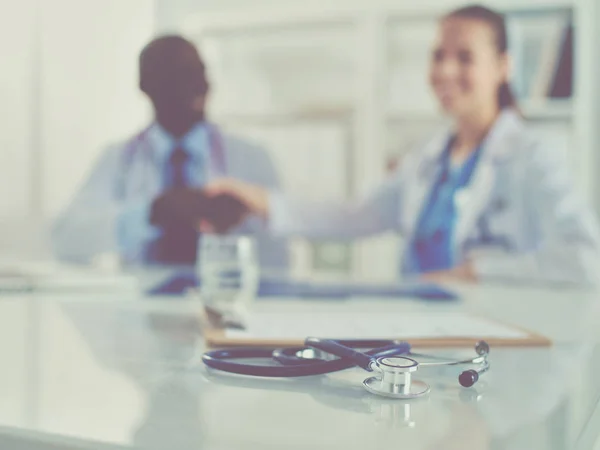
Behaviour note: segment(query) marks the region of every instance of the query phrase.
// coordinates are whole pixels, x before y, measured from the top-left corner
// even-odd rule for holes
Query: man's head
[[[208,87],[204,65],[195,46],[182,37],[169,35],[157,38],[150,42],[142,51],[139,59],[140,81],[140,88],[152,100],[158,117],[168,118],[177,129],[204,118],[204,108]]]

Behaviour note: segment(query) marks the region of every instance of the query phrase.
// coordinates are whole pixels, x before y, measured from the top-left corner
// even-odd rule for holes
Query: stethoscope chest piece
[[[397,357],[385,357],[377,359],[377,370],[381,372],[381,377],[370,377],[364,380],[363,385],[368,392],[385,397],[397,399],[412,399],[421,397],[429,393],[430,387],[428,384],[420,380],[413,380],[411,375],[419,369],[419,363],[413,359],[405,357]]]

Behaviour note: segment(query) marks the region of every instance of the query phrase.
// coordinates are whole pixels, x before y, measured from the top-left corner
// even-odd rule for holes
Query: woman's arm
[[[244,203],[250,212],[263,218],[270,233],[279,236],[299,236],[311,238],[323,238],[348,239],[367,236],[391,229],[397,229],[399,218],[401,195],[401,188],[398,178],[386,182],[370,196],[356,202],[318,201],[309,201],[297,198],[275,190],[268,190],[236,180],[228,179],[217,180],[206,187],[206,192],[210,195],[226,194],[234,196]],[[201,227],[208,231],[210,224],[204,223]]]

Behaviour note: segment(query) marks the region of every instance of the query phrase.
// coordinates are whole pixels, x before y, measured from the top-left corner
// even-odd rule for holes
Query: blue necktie
[[[182,147],[178,146],[173,151],[169,159],[170,168],[171,176],[171,188],[183,188],[188,186],[188,182],[186,174],[186,165],[190,157],[190,156]]]
[[[197,258],[198,238],[198,233],[186,224],[182,224],[182,226],[163,230],[163,235],[160,242],[160,258],[161,262],[172,264],[194,264]],[[179,146],[173,150],[168,162],[168,175],[169,187],[173,189],[183,189],[190,185],[186,175],[186,170],[190,157],[189,153]]]

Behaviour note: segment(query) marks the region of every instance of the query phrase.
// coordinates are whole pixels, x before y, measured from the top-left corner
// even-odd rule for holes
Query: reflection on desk
[[[352,450],[396,447],[400,441],[407,448],[422,450],[460,448],[465,450],[498,449],[577,449],[578,438],[586,429],[598,430],[598,423],[591,422],[600,390],[596,369],[600,364],[600,352],[595,352],[597,311],[595,293],[483,287],[463,288],[464,301],[444,303],[368,301],[368,309],[396,314],[442,311],[479,313],[504,321],[520,324],[551,337],[557,344],[549,348],[493,349],[490,357],[493,368],[472,397],[465,397],[454,377],[423,374],[432,385],[432,394],[422,401],[408,403],[372,398],[359,386],[365,374],[360,370],[349,370],[330,376],[299,380],[262,380],[218,376],[202,367],[199,357],[203,350],[197,303],[157,298],[153,301],[117,300],[111,295],[20,296],[19,301],[0,301],[0,356],[4,364],[0,376],[0,426],[17,430],[33,439],[41,434],[87,443],[87,448],[127,448],[170,449],[207,448],[282,449],[322,448]],[[324,311],[341,306],[335,302],[260,302],[259,308],[277,311],[288,309]],[[366,304],[357,300],[344,303],[347,310],[360,311]]]
[[[112,271],[104,271],[82,266],[70,265],[49,261],[47,262],[0,262],[0,293],[41,292],[45,293],[60,292],[85,292],[89,293],[108,292],[137,292],[140,287],[136,278],[124,272]]]

